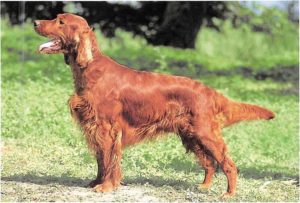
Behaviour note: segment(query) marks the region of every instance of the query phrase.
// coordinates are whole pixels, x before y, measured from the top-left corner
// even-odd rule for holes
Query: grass
[[[26,24],[21,27],[10,27],[3,20],[1,33],[2,69],[2,107],[1,134],[3,146],[2,161],[3,201],[48,201],[42,191],[38,190],[39,197],[35,196],[35,189],[29,190],[26,194],[19,192],[25,183],[31,183],[48,189],[49,196],[53,187],[61,190],[67,187],[82,186],[96,176],[96,164],[88,151],[83,137],[70,116],[67,104],[68,98],[73,92],[70,70],[64,63],[61,55],[44,56],[35,53],[36,47],[46,40],[35,34],[30,24]],[[228,77],[211,75],[198,76],[199,80],[221,92],[232,99],[262,105],[276,112],[277,118],[269,122],[257,121],[239,124],[224,130],[223,134],[232,156],[240,170],[237,195],[230,201],[299,201],[299,188],[295,183],[299,178],[299,110],[297,94],[289,94],[288,89],[295,88],[293,83],[280,83],[269,80],[258,81],[238,75]],[[151,47],[141,38],[134,38],[129,34],[118,30],[117,39],[109,40],[98,34],[98,40],[103,52],[129,65],[141,65],[145,61],[155,62],[158,66],[152,68],[157,71],[172,72],[167,66],[166,62],[171,60],[184,61],[188,64],[199,63],[209,70],[227,70],[240,66],[250,66],[254,68],[267,69],[277,65],[298,64],[298,50],[296,45],[275,43],[273,48],[267,37],[256,34],[244,36],[240,30],[234,31],[228,29],[229,34],[224,34],[205,29],[200,33],[196,50],[182,50],[163,47]],[[211,191],[197,191],[196,186],[203,178],[203,172],[195,161],[193,155],[187,155],[178,138],[173,135],[166,135],[165,138],[131,147],[124,151],[122,164],[125,182],[153,191],[153,194],[171,201],[218,201],[218,197],[226,188],[226,177],[221,173],[217,173]],[[248,52],[238,56],[249,42],[254,42],[247,48]],[[229,37],[235,32],[239,43],[235,44],[236,39]],[[222,52],[227,46],[228,52]]]

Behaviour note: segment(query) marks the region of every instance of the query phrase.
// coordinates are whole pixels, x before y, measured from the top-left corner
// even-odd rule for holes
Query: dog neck
[[[73,77],[74,87],[77,94],[78,94],[84,90],[86,85],[86,82],[84,77],[83,74],[86,68],[80,67],[76,61],[76,55],[75,53],[71,53],[69,54],[65,54],[65,61],[71,68],[72,73]]]

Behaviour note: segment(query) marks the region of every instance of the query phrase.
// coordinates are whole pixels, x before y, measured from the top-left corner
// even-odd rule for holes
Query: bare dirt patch
[[[93,192],[91,188],[78,187],[74,186],[70,187],[54,184],[46,185],[40,185],[32,183],[21,183],[13,181],[2,181],[2,201],[44,201],[48,202],[57,201],[88,201],[111,202],[164,202],[168,201],[168,200],[158,196],[154,193],[156,192],[153,188],[149,187],[145,187],[136,185],[129,185],[120,187],[118,190],[108,193],[99,193]]]
[[[196,187],[187,188],[180,185],[173,186],[166,184],[167,185],[162,185],[149,182],[141,181],[141,183],[133,183],[132,180],[127,180],[127,184],[123,185],[113,192],[105,193],[96,193],[90,188],[84,187],[90,180],[82,180],[74,178],[61,178],[49,176],[45,177],[40,177],[32,175],[2,177],[1,184],[1,201],[25,202],[29,201],[48,202],[66,201],[67,202],[89,201],[106,202],[193,202],[213,200],[218,201],[219,195],[219,189],[206,190],[202,191],[197,190]]]

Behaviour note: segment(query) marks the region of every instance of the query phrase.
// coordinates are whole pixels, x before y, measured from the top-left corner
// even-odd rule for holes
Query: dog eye
[[[66,24],[61,20],[59,20],[59,24],[61,25]]]

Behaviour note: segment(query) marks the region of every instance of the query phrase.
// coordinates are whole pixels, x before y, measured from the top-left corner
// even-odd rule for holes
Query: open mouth
[[[62,51],[62,41],[59,39],[52,39],[52,40],[46,43],[41,44],[39,47],[39,53],[45,54],[49,54],[58,53]]]

